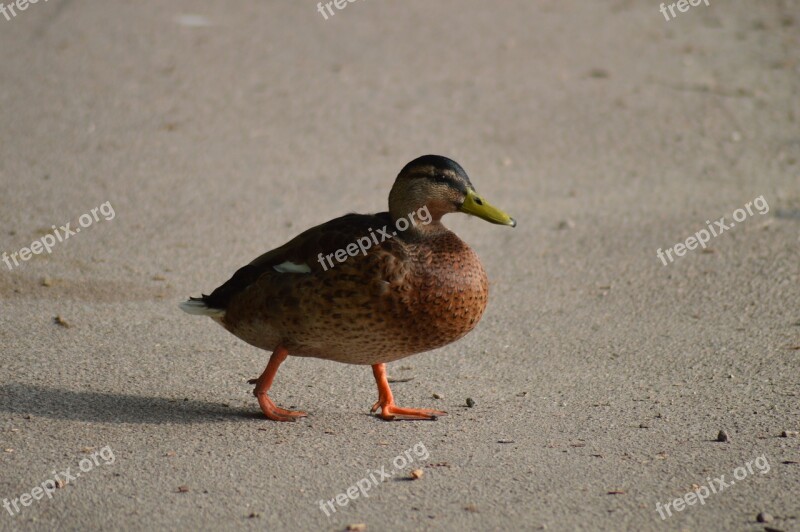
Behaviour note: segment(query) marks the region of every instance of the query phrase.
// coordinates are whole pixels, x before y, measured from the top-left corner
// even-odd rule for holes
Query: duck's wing
[[[207,307],[215,309],[225,309],[232,297],[245,289],[266,273],[274,272],[304,274],[322,271],[330,267],[330,262],[326,261],[325,257],[340,250],[345,250],[350,245],[357,244],[359,239],[367,237],[370,241],[370,253],[388,252],[388,248],[394,248],[392,240],[383,241],[382,231],[390,235],[393,226],[389,212],[370,215],[358,214],[349,214],[308,229],[285,244],[265,253],[237,271],[229,280],[211,293],[200,298]]]

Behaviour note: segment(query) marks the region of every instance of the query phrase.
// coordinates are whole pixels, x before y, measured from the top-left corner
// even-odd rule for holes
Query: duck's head
[[[438,227],[441,217],[448,213],[461,212],[473,215],[492,223],[516,227],[516,221],[506,213],[490,204],[476,192],[464,169],[456,162],[446,157],[435,155],[426,155],[409,162],[401,171],[397,177],[389,195],[389,210],[393,220],[408,218],[411,213],[428,213],[429,219],[420,220]],[[417,229],[424,230],[422,225],[417,225]]]

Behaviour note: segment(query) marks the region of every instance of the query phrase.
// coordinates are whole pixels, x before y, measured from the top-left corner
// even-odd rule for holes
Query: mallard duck
[[[463,212],[496,224],[515,227],[515,220],[487,202],[476,192],[462,166],[443,156],[427,155],[409,162],[399,173],[389,195],[389,211],[375,214],[348,214],[307,230],[287,243],[264,254],[237,271],[233,277],[210,294],[181,303],[181,309],[191,314],[210,316],[235,336],[254,346],[273,352],[260,378],[251,381],[263,415],[274,421],[291,421],[308,414],[277,407],[268,395],[278,368],[289,355],[320,358],[345,363],[371,366],[378,389],[378,400],[370,410],[385,420],[410,419],[435,419],[445,411],[397,407],[386,376],[386,363],[447,345],[464,336],[476,326],[488,303],[488,277],[476,253],[440,222],[445,213]]]

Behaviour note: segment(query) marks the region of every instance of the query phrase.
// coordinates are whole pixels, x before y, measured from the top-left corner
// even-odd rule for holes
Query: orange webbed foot
[[[402,420],[435,420],[440,416],[448,415],[443,411],[429,409],[407,408],[399,407],[394,404],[382,404],[379,401],[372,406],[371,412],[374,413],[380,408],[381,412],[377,415],[382,419],[387,421]]]
[[[384,420],[388,421],[401,420],[436,420],[438,416],[446,415],[447,412],[429,409],[403,408],[395,405],[392,393],[389,386],[385,370],[385,364],[380,363],[372,366],[375,379],[378,387],[379,397],[378,401],[372,406],[371,410],[372,414],[380,408],[381,412],[377,415]]]
[[[308,416],[306,412],[288,410],[278,407],[268,396],[268,392],[271,386],[276,373],[280,365],[288,356],[288,352],[283,346],[278,346],[273,353],[266,368],[260,377],[248,382],[256,384],[253,393],[258,400],[261,410],[268,419],[281,422],[294,421],[299,418]]]
[[[307,416],[307,412],[287,410],[279,407],[268,397],[266,393],[256,395],[262,411],[267,418],[274,421],[287,422],[295,421],[299,418]]]

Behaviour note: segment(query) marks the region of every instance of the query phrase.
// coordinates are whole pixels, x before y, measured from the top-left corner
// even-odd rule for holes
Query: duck
[[[378,390],[378,399],[369,411],[384,420],[434,420],[447,413],[441,410],[397,407],[386,375],[386,364],[453,343],[474,329],[487,307],[489,291],[488,276],[476,252],[442,224],[443,215],[461,212],[495,224],[516,227],[516,220],[478,195],[464,169],[452,159],[438,155],[424,155],[406,164],[397,176],[388,196],[388,211],[371,214],[347,214],[308,229],[281,246],[267,252],[236,271],[230,279],[207,295],[191,297],[179,305],[186,313],[210,317],[240,340],[271,353],[262,375],[248,382],[255,385],[253,392],[266,419],[282,422],[296,420],[308,414],[278,407],[268,395],[280,365],[290,356],[310,357],[350,364],[371,366]]]

